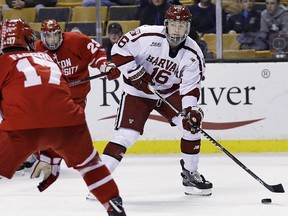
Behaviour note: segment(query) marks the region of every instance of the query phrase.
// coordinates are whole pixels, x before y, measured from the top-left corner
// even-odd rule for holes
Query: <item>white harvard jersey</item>
[[[144,67],[149,74],[151,74],[155,89],[161,93],[166,97],[179,89],[180,95],[185,95],[196,88],[201,89],[200,83],[205,70],[205,63],[203,54],[196,42],[189,37],[174,51],[170,49],[169,44],[165,36],[166,26],[154,26],[144,25],[125,34],[113,47],[110,55],[113,56],[113,61],[118,67],[124,76],[124,91],[132,95],[154,99],[159,99],[153,95],[149,95],[136,89],[125,81],[125,77],[128,78],[128,71],[134,70],[140,65]]]

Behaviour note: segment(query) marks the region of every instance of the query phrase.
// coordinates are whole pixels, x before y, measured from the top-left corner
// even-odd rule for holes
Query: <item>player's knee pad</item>
[[[106,146],[101,157],[103,162],[109,170],[111,172],[113,172],[117,167],[124,156],[126,152],[126,147],[123,146],[116,143],[110,142],[106,145]]]
[[[126,152],[126,147],[123,146],[116,143],[110,142],[106,145],[106,146],[103,152],[103,155],[107,155],[114,158],[120,162],[121,161],[123,157]]]
[[[122,128],[118,128],[120,129],[116,130],[112,139],[111,142],[116,143],[123,146],[127,149],[133,145],[138,139],[140,135],[140,132],[130,129]]]
[[[201,139],[195,140],[186,140],[182,138],[181,141],[181,152],[187,154],[198,154],[200,151]]]
[[[84,171],[87,167],[89,171],[89,167],[100,166],[102,166],[103,165],[101,161],[101,159],[97,151],[94,149],[92,153],[85,161],[80,164],[79,164],[74,167],[73,168],[77,170],[83,175],[86,172]]]

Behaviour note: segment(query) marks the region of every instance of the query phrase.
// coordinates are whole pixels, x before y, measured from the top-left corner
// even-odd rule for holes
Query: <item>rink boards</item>
[[[202,83],[202,96],[200,100],[201,107],[204,111],[205,115],[203,126],[204,130],[231,152],[269,152],[288,151],[288,135],[287,131],[288,121],[288,87],[287,82],[288,78],[287,67],[288,63],[282,62],[268,62],[264,63],[212,63],[206,64],[207,68],[205,76],[207,78]],[[121,95],[121,78],[116,82],[110,82],[104,79],[92,80],[92,89],[88,98],[87,117],[90,129],[97,148],[101,151],[107,142],[112,137],[114,125],[115,115]],[[157,112],[153,112],[146,124],[144,134],[140,139],[130,150],[131,153],[166,153],[179,152],[179,141],[181,134],[176,127],[172,127],[161,118]],[[219,152],[217,148],[203,137],[203,143],[202,152],[208,153]]]
[[[206,79],[202,83],[200,104],[205,114],[203,125],[203,129],[210,135],[231,152],[288,152],[288,114],[287,110],[288,106],[288,87],[287,83],[288,79],[287,67],[288,63],[284,62],[267,62],[265,63],[210,63],[206,64],[207,69],[205,75]],[[86,111],[87,115],[87,120],[94,143],[97,148],[101,152],[108,140],[112,138],[115,118],[122,91],[122,78],[115,81],[109,81],[104,78],[100,78],[91,81],[92,90],[89,94]],[[140,137],[140,140],[128,151],[131,153],[170,153],[179,152],[179,141],[181,138],[181,134],[176,127],[171,127],[157,112],[153,112],[145,125],[144,135]],[[203,144],[201,151],[204,153],[209,153],[220,152],[216,147],[202,136]],[[96,70],[91,70],[91,76],[99,72]]]

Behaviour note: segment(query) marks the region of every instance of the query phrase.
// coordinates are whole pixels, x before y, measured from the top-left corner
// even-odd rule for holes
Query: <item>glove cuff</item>
[[[99,69],[101,73],[108,73],[111,69],[116,67],[117,66],[113,63],[108,62],[104,62],[100,67]]]
[[[204,113],[202,109],[200,107],[196,106],[192,106],[191,110],[193,110],[199,113],[200,113],[201,117],[201,122],[204,118]]]
[[[39,160],[49,164],[54,165],[59,164],[61,162],[62,158],[51,158],[45,155],[43,155],[41,154],[39,158]]]
[[[129,71],[128,72],[129,80],[133,82],[134,81],[139,80],[146,72],[146,71],[143,66],[138,66],[135,70]]]
[[[182,107],[186,108],[190,106],[193,107],[193,106],[197,106],[198,102],[197,104],[197,98],[195,96],[189,95],[185,95],[182,99]]]

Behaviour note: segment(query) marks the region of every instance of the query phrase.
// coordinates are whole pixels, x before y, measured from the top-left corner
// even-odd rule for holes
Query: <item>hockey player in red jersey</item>
[[[4,20],[1,33],[1,48],[5,54],[0,56],[0,109],[3,119],[0,125],[0,163],[6,166],[0,166],[0,175],[9,178],[11,178],[21,163],[30,155],[35,152],[40,152],[51,149],[57,153],[61,158],[55,157],[48,154],[41,154],[34,170],[34,177],[38,177],[41,169],[44,173],[44,178],[38,187],[40,191],[45,190],[49,184],[55,180],[59,174],[59,162],[64,159],[68,167],[72,167],[80,172],[89,189],[103,205],[110,216],[126,216],[125,212],[122,206],[122,201],[116,184],[106,166],[102,163],[97,150],[93,148],[91,137],[85,119],[84,109],[73,101],[66,78],[59,67],[47,53],[39,52],[34,52],[35,46],[35,38],[32,30],[27,23],[20,19]],[[43,171],[41,168],[43,164],[49,165],[49,169]]]
[[[36,41],[36,51],[46,52],[62,69],[63,73],[67,77],[69,82],[79,81],[89,77],[89,72],[88,67],[97,68],[102,72],[107,73],[108,80],[112,80],[117,78],[120,76],[120,72],[113,63],[108,62],[104,48],[94,40],[92,40],[86,35],[73,32],[66,32],[62,33],[59,23],[53,19],[43,20],[41,27],[41,40]],[[90,90],[90,82],[86,82],[72,87],[71,88],[71,92],[73,100],[85,109],[87,96]],[[29,168],[34,162],[32,154],[17,170],[21,170],[26,167]]]
[[[200,133],[191,124],[191,122],[200,128],[204,113],[198,105],[198,100],[200,96],[201,81],[205,70],[205,64],[203,54],[195,41],[188,37],[190,26],[191,15],[187,7],[180,5],[172,5],[166,12],[166,18],[163,26],[141,26],[127,33],[113,46],[111,55],[112,60],[123,74],[124,83],[124,87],[116,122],[116,128],[113,137],[105,148],[102,157],[103,161],[111,171],[114,171],[123,157],[126,151],[139,137],[143,132],[144,125],[150,114],[154,109],[168,120],[172,126],[176,124],[183,134],[180,144],[182,158],[180,162],[182,169],[183,184],[185,187],[185,194],[190,195],[211,195],[212,183],[206,180],[198,171],[198,167],[201,139]],[[154,88],[158,91],[171,103],[180,110],[187,114],[184,117],[179,115],[152,93],[147,86],[148,82],[152,83]]]
[[[105,50],[101,45],[84,34],[73,32],[62,32],[59,24],[53,19],[43,20],[41,27],[41,40],[37,40],[36,45],[36,51],[46,52],[62,69],[69,82],[72,82],[84,79],[89,77],[89,72],[88,67],[97,68],[102,72],[107,73],[108,80],[112,80],[117,78],[120,76],[120,72],[113,63],[108,62]],[[90,82],[85,82],[85,83],[71,87],[72,98],[83,107],[85,107],[87,94],[90,92]]]

